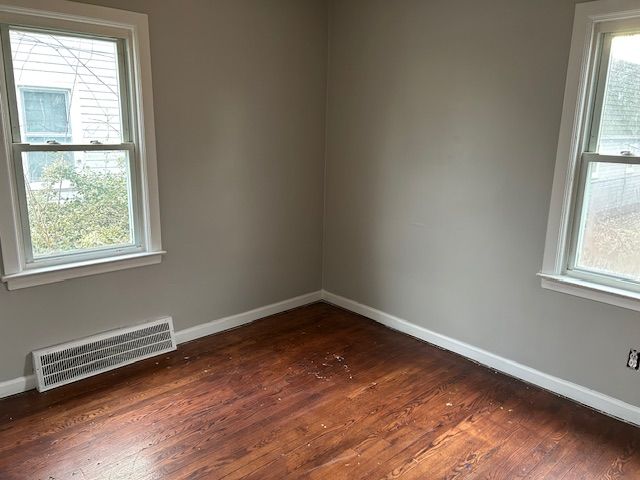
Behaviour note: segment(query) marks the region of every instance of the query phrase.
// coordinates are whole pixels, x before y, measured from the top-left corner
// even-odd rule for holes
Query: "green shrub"
[[[43,171],[41,188],[30,188],[27,184],[27,203],[34,256],[40,256],[69,251],[117,245],[131,244],[128,193],[128,177],[126,173],[124,158],[120,160],[118,171],[102,171],[88,168],[76,169],[60,157],[49,164]]]

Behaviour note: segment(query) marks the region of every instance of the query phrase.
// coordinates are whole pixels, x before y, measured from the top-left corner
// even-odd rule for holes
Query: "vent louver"
[[[138,361],[176,349],[176,343],[172,320],[169,317],[140,325],[115,330],[67,343],[33,351],[33,360],[37,381],[37,389],[41,392]]]

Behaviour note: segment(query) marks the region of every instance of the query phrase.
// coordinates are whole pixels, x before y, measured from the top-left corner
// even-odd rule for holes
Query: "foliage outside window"
[[[62,153],[56,153],[53,160],[43,170],[38,188],[28,189],[27,196],[32,244],[35,257],[42,257],[64,251],[74,251],[97,248],[113,245],[126,245],[132,242],[127,196],[128,182],[125,173],[125,158],[118,159],[116,172],[101,172],[89,168],[79,169],[69,164]]]

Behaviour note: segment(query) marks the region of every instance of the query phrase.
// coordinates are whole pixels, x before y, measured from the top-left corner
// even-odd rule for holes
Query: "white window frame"
[[[41,263],[29,262],[22,233],[20,186],[13,159],[12,133],[8,97],[14,93],[7,89],[6,82],[1,82],[0,99],[0,243],[3,263],[2,281],[6,283],[9,290],[56,282],[77,277],[159,263],[166,252],[162,249],[160,224],[150,52],[147,16],[143,14],[62,0],[2,0],[0,7],[0,23],[121,39],[120,43],[126,42],[131,110],[129,114],[134,143],[126,146],[130,153],[130,163],[136,167],[132,169],[132,194],[138,197],[139,243],[134,250],[107,249]],[[122,146],[105,144],[101,146],[92,145],[88,149],[106,149]],[[0,78],[5,78],[4,63],[0,67]],[[56,145],[51,148],[64,149],[65,145]]]
[[[640,312],[640,289],[637,283],[616,279],[590,272],[586,273],[571,269],[573,247],[575,243],[577,219],[580,213],[587,164],[591,162],[610,162],[636,164],[640,163],[640,157],[611,156],[589,153],[590,135],[592,108],[598,108],[595,99],[600,53],[600,40],[602,33],[637,30],[640,25],[640,0],[600,0],[576,5],[570,53],[550,206],[542,270],[539,274],[543,288],[635,310]]]

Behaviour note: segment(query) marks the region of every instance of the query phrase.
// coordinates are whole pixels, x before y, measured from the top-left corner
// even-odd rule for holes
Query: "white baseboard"
[[[292,298],[242,313],[226,317],[176,332],[177,343],[182,343],[216,333],[243,325],[268,316],[322,300],[322,291],[317,291]]]
[[[317,291],[303,295],[234,315],[219,319],[182,330],[176,331],[176,339],[178,344],[184,343],[199,338],[250,323],[256,320],[292,309],[322,300],[322,291]],[[1,382],[0,383],[0,398],[2,398],[27,391],[35,388],[35,379],[34,375],[28,375]]]
[[[465,357],[486,366],[531,384],[535,385],[616,418],[640,426],[640,407],[635,406],[585,387],[553,376],[505,358],[471,345],[437,333],[402,319],[365,305],[323,290],[322,295],[323,300],[376,321],[384,325]]]
[[[36,384],[35,377],[34,375],[28,375],[1,382],[0,383],[0,398],[2,398],[27,391],[35,388]]]

